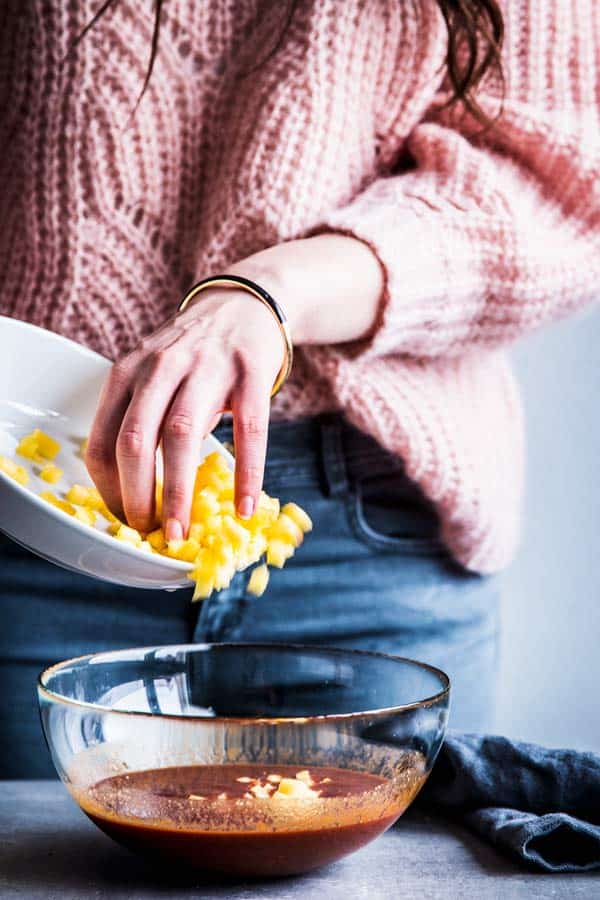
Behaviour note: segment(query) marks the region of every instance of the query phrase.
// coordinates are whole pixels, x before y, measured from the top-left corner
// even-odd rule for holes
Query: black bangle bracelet
[[[234,275],[224,274],[202,280],[192,287],[183,298],[178,307],[178,312],[183,312],[191,300],[204,290],[214,287],[229,288],[240,288],[255,297],[271,310],[278,323],[283,338],[285,351],[285,358],[281,368],[275,380],[271,393],[271,398],[279,391],[289,376],[293,362],[293,346],[288,321],[280,305],[263,287],[249,279]]]

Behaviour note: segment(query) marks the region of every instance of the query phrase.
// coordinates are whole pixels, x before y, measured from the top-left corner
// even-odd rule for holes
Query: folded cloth
[[[449,732],[428,781],[419,798],[419,802],[457,818],[485,839],[531,866],[549,872],[581,872],[600,868],[600,754],[561,749],[550,749],[532,744],[515,742],[503,737]]]

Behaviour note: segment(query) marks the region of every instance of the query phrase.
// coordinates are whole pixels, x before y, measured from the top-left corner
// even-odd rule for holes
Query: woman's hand
[[[284,344],[277,322],[269,309],[248,293],[219,288],[201,293],[194,303],[145,340],[130,355],[114,365],[104,387],[88,443],[86,461],[90,474],[111,510],[143,533],[155,527],[155,452],[161,439],[164,459],[163,519],[167,539],[181,539],[187,532],[199,446],[225,408],[233,411],[236,454],[236,509],[242,518],[251,516],[261,490],[266,447],[271,389],[282,364]]]
[[[114,365],[103,389],[88,443],[86,462],[92,478],[112,512],[143,533],[155,526],[155,452],[161,440],[164,459],[163,524],[167,540],[181,539],[187,533],[199,446],[224,409],[233,410],[236,457],[236,509],[241,518],[251,517],[262,486],[271,390],[284,359],[284,345],[277,321],[269,309],[247,292],[222,287],[202,292],[184,312],[173,317],[129,355]],[[329,234],[285,243],[260,252],[227,269],[230,273],[248,277],[262,285],[284,306],[295,343],[335,343],[364,337],[375,321],[382,292],[383,277],[379,263],[367,245],[349,236]]]

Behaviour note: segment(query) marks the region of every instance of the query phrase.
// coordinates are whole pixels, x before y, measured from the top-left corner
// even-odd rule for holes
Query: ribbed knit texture
[[[6,2],[0,8],[0,311],[67,335],[115,360],[170,316],[182,292],[194,281],[266,246],[326,229],[354,234],[371,245],[385,268],[387,284],[380,318],[372,336],[360,345],[301,348],[293,378],[274,404],[274,416],[291,418],[335,408],[404,459],[407,471],[439,508],[446,545],[464,566],[485,573],[508,563],[517,540],[523,452],[520,402],[502,347],[521,334],[590,300],[600,285],[599,10],[594,0],[507,0],[506,96],[501,126],[481,136],[472,120],[439,108],[444,92],[445,29],[434,0],[301,0],[277,53],[260,65],[282,28],[286,4],[253,0],[170,0],[165,4],[158,59],[148,93],[132,117],[147,65],[153,22],[152,3],[119,1],[72,53],[68,50],[98,7],[98,2]],[[489,78],[479,99],[492,115],[497,109],[498,86]]]

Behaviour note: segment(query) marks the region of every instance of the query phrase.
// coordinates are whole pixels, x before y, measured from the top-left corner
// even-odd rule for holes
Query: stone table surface
[[[230,900],[257,898],[340,900],[403,898],[410,900],[448,900],[498,898],[502,900],[560,898],[600,898],[600,875],[552,875],[528,872],[499,854],[463,828],[419,812],[409,812],[399,824],[371,844],[346,859],[305,876],[271,881],[219,883],[156,869],[115,844],[92,825],[58,782],[46,781],[0,782],[0,897],[33,900],[88,900],[105,897],[114,900],[146,900],[157,898],[226,898]]]

